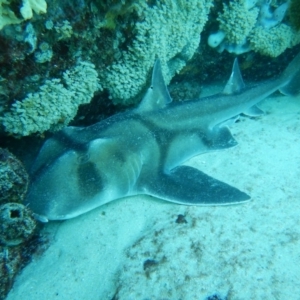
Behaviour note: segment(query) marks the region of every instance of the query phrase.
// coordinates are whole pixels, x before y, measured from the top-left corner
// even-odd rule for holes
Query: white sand
[[[252,195],[252,200],[245,204],[235,206],[213,207],[187,207],[167,203],[144,196],[121,199],[72,220],[50,223],[46,229],[54,235],[52,244],[43,256],[28,265],[18,277],[7,299],[12,300],[70,299],[75,300],[111,300],[115,294],[122,300],[202,299],[215,293],[235,300],[242,299],[299,299],[300,291],[300,184],[300,98],[274,97],[267,100],[260,105],[268,114],[256,120],[245,118],[232,126],[232,132],[240,144],[235,148],[198,156],[188,163],[215,177],[241,189]],[[185,215],[187,223],[179,224],[175,222],[179,213]],[[144,270],[143,265],[146,259],[156,260],[155,264]]]

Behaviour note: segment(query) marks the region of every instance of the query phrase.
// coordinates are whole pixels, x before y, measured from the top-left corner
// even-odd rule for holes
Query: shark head
[[[33,166],[34,174],[26,201],[31,209],[32,208],[38,219],[43,221],[52,220],[60,220],[75,217],[88,211],[98,206],[123,196],[135,172],[124,172],[124,159],[120,154],[120,149],[117,148],[115,142],[109,139],[96,139],[91,141],[88,145],[85,150],[71,148],[65,149],[58,155],[53,155],[52,149],[58,146],[58,141],[53,138],[46,142],[40,152],[39,157]]]

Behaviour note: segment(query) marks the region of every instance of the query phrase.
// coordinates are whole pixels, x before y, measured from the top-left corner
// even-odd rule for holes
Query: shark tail
[[[279,91],[285,95],[291,96],[295,96],[299,94],[300,94],[300,53],[296,55],[296,56],[291,62],[285,70],[281,76],[282,85],[279,89]]]

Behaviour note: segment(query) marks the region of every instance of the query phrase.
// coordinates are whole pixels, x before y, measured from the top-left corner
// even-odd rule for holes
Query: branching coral
[[[138,1],[132,5],[131,9],[137,16],[137,20],[134,24],[132,32],[134,39],[127,45],[127,49],[122,52],[120,58],[114,62],[102,73],[101,82],[109,91],[113,102],[117,103],[130,104],[137,100],[134,98],[140,93],[145,84],[147,76],[154,63],[156,56],[161,58],[163,71],[166,82],[168,83],[174,75],[182,69],[195,52],[200,42],[200,34],[207,20],[207,16],[211,5],[211,0],[193,0],[189,1],[179,0],[168,0],[166,1],[157,1],[156,4],[151,6],[144,1]]]
[[[59,130],[68,124],[75,116],[79,105],[89,103],[93,96],[94,92],[100,88],[98,81],[98,76],[93,64],[85,62],[81,62],[72,69],[64,72],[62,81],[59,79],[54,79],[47,81],[44,85],[40,87],[40,91],[36,93],[30,94],[22,101],[16,101],[12,106],[10,111],[6,113],[0,119],[4,127],[5,131],[15,136],[26,136],[35,133],[41,133],[47,130]]]
[[[238,44],[243,43],[256,23],[259,12],[259,9],[256,7],[249,9],[244,1],[231,1],[228,5],[224,4],[223,13],[219,14],[218,20],[220,25],[220,29],[225,33],[227,41],[231,43],[234,43]]]
[[[272,57],[276,57],[282,53],[288,48],[300,43],[300,35],[296,32],[289,26],[285,24],[279,24],[278,26],[271,28],[267,30],[261,26],[256,27],[252,32],[250,36],[250,42],[251,48],[255,51],[260,53],[264,55],[267,55]]]
[[[274,57],[278,56],[288,48],[292,47],[300,42],[300,35],[287,24],[283,23],[286,12],[289,6],[289,2],[283,3],[276,8],[271,6],[271,1],[241,0],[230,1],[229,5],[224,4],[223,12],[219,14],[218,20],[219,22],[219,31],[210,35],[207,43],[212,47],[216,47],[221,52],[224,50],[238,54],[253,50],[262,54]]]

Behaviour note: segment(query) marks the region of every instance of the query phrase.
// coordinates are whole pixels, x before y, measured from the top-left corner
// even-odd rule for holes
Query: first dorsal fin
[[[152,76],[151,86],[148,89],[138,108],[138,111],[147,111],[159,109],[164,108],[168,103],[172,102],[172,100],[165,84],[161,68],[161,64],[159,59],[158,58],[155,62],[153,69]]]
[[[231,94],[240,92],[245,86],[240,70],[237,59],[237,57],[234,61],[231,75],[223,91],[223,94]]]

